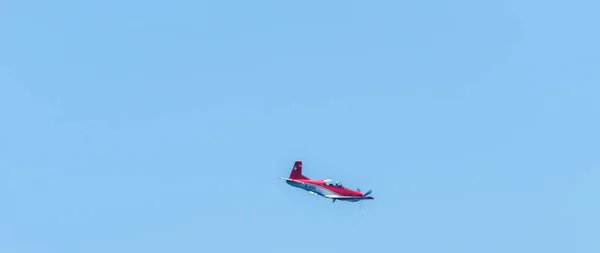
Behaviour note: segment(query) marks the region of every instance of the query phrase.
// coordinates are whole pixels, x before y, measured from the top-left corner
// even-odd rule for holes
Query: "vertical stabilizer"
[[[309,179],[309,178],[303,175],[302,172],[302,161],[295,161],[294,166],[289,177],[291,179]]]

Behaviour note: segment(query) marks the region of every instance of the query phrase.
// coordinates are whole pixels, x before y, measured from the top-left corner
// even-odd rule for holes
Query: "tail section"
[[[302,161],[296,161],[289,177],[291,179],[303,179],[305,180],[310,179],[302,174]]]

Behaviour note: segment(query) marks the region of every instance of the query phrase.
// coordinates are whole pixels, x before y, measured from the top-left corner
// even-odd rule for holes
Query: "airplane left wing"
[[[372,198],[370,197],[353,196],[346,196],[330,195],[325,195],[325,197],[335,199],[357,199]]]
[[[334,203],[336,200],[345,201],[355,202],[368,199],[373,199],[373,197],[369,196],[347,196],[329,195],[325,195],[326,198],[329,198],[333,200]]]

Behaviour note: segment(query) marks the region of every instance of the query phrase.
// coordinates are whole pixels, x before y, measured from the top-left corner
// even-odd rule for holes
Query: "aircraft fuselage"
[[[315,180],[307,177],[302,174],[302,161],[296,161],[289,178],[282,178],[291,186],[305,190],[313,194],[332,199],[334,203],[337,200],[355,202],[362,200],[375,199],[371,196],[367,196],[372,192],[363,193],[358,190],[353,190],[345,187],[340,183],[328,179],[322,180]]]

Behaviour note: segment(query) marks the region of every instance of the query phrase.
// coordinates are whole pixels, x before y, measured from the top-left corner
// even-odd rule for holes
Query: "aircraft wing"
[[[359,198],[363,198],[365,197],[353,196],[348,196],[332,195],[325,195],[325,197],[335,199],[333,198],[338,199],[352,199]]]
[[[348,196],[330,195],[325,195],[326,198],[335,199],[344,199],[348,200],[357,199],[372,199],[372,197],[368,196],[364,197],[358,196]]]

